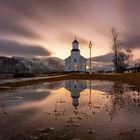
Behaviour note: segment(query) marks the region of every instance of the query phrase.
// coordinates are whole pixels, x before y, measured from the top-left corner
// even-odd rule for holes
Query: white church
[[[68,72],[86,72],[86,58],[84,58],[84,57],[80,55],[79,44],[79,43],[76,39],[75,37],[75,39],[72,43],[71,57],[70,55],[69,57],[65,59],[65,71]]]

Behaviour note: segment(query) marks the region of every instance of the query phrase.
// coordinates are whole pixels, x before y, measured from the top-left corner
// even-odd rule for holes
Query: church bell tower
[[[70,51],[80,51],[79,48],[79,43],[76,39],[76,36],[75,39],[72,43],[72,50]]]

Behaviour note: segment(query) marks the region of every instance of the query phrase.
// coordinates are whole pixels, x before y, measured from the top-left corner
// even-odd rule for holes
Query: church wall
[[[71,70],[71,57],[70,57],[66,60],[65,61],[65,70],[66,72],[70,72]]]
[[[79,71],[80,69],[80,64],[79,66],[80,62],[80,52],[78,51],[72,51],[71,56],[71,66],[73,71]],[[77,67],[75,66],[74,68],[74,65],[77,65]]]
[[[87,60],[83,59],[81,64],[82,66],[81,65],[81,70],[82,72],[86,72],[86,61]]]
[[[85,72],[86,70],[86,60],[82,57],[81,57],[79,52],[75,51],[71,53],[71,57],[69,57],[69,58],[65,60],[65,70],[68,72],[74,71]],[[72,67],[76,64],[77,64],[77,68]]]

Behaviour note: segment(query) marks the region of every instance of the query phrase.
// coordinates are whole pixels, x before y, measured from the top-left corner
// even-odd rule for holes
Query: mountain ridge
[[[18,57],[14,56],[15,57],[8,57],[0,56],[0,73],[3,74],[7,74],[22,73],[26,73],[39,74],[43,73],[58,72],[63,72],[64,70],[64,65],[57,60],[59,59],[51,57],[43,59],[35,58]]]
[[[38,74],[47,73],[60,72],[64,72],[65,70],[65,64],[64,60],[57,57],[47,57],[37,58],[19,57],[15,56],[11,57],[0,56],[0,74],[6,74],[23,73],[29,73]],[[92,59],[92,71],[95,72],[102,70],[107,71],[113,71],[113,67],[112,58],[113,55],[110,53],[103,55],[90,58]],[[136,66],[134,65],[139,64],[139,59],[135,60],[132,60],[129,65],[128,67],[130,68]],[[87,58],[87,65],[89,68],[89,58]]]

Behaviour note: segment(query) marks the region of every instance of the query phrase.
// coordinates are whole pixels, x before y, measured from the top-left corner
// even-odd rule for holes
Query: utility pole
[[[89,45],[90,53],[90,69],[89,74],[92,74],[91,61],[91,53],[92,45],[91,40]]]

